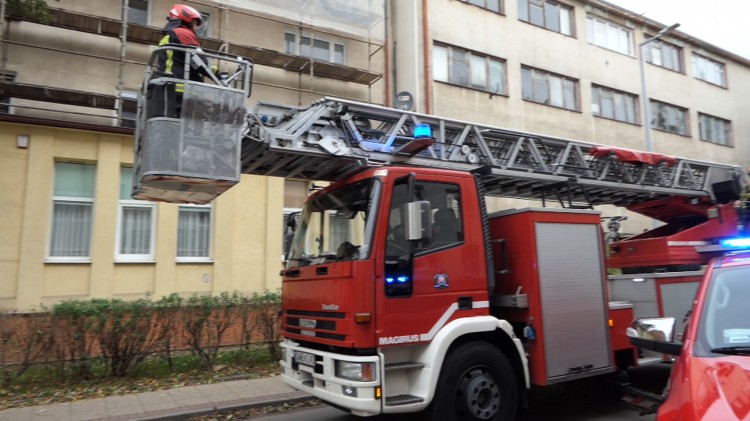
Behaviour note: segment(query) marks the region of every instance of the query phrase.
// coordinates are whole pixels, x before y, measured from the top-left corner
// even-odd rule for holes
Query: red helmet
[[[168,19],[179,19],[186,23],[190,23],[196,21],[196,27],[200,27],[203,23],[203,19],[200,13],[193,7],[181,4],[176,4],[172,6],[169,12]]]

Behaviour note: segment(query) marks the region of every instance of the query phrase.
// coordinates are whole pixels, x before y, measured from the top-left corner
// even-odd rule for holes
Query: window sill
[[[714,87],[720,88],[726,90],[730,89],[728,87],[728,86],[717,84],[701,78],[699,77],[693,76],[694,79]]]
[[[132,264],[157,264],[156,260],[115,260],[114,262],[116,265],[125,264],[127,265]]]
[[[684,70],[684,69],[677,70],[667,67],[652,63],[653,62],[645,61],[649,64],[656,67],[682,75],[684,75],[686,74]]]
[[[470,86],[461,85],[445,81],[437,80],[433,79],[435,82],[446,85],[465,89],[481,93],[490,95],[490,97],[498,96],[500,97],[504,97],[508,98],[510,96],[506,93],[496,93]]]
[[[634,123],[626,121],[620,120],[614,118],[606,117],[595,114],[591,113],[595,118],[599,118],[605,120],[626,124],[639,127],[642,126],[640,123]]]
[[[177,258],[176,261],[177,264],[212,264],[214,263],[213,259],[199,259],[201,260],[193,259]]]
[[[671,134],[687,138],[692,139],[692,135],[688,133],[689,134],[684,134],[667,130],[662,129],[657,127],[651,126],[652,130],[664,133]]]
[[[531,22],[527,20],[524,20],[519,18],[518,20],[532,26],[546,30],[550,32],[559,34],[563,36],[576,39],[577,38],[577,34],[573,32],[570,33],[572,34],[566,34],[561,31],[552,29],[545,26],[539,25]],[[571,27],[571,31],[572,30],[576,29],[573,27]]]
[[[83,264],[88,265],[92,263],[93,262],[89,259],[75,260],[58,260],[50,258],[48,258],[44,260],[45,265],[46,264]]]
[[[709,140],[701,139],[700,139],[702,142],[718,146],[730,148],[734,148],[735,146],[732,144],[723,144],[714,142]]]
[[[565,111],[573,112],[577,113],[582,114],[582,111],[577,109],[570,109],[563,107],[552,105],[545,103],[539,102],[529,99],[523,99],[524,102],[541,105]]]

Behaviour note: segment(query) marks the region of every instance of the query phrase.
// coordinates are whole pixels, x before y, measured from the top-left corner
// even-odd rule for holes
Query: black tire
[[[435,395],[427,411],[428,418],[432,420],[458,420],[463,421],[474,420],[509,421],[515,419],[518,401],[517,384],[513,369],[506,356],[495,347],[484,343],[469,343],[454,350],[446,359],[443,364]]]

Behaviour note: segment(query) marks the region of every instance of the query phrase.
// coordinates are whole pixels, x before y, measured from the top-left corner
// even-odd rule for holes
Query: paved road
[[[554,386],[534,391],[530,401],[530,408],[521,411],[518,420],[523,421],[552,420],[565,421],[655,421],[655,415],[640,416],[637,412],[624,406],[615,399],[608,396],[604,393],[600,383],[592,382],[582,382],[578,383]],[[276,415],[253,417],[253,421],[356,421],[364,420],[328,406],[320,406],[292,411]],[[412,415],[380,416],[366,419],[374,421],[410,421],[419,419]]]

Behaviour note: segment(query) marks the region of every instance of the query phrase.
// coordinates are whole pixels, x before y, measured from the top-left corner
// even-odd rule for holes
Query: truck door
[[[427,341],[431,340],[440,328],[454,318],[476,314],[477,302],[486,299],[486,269],[481,230],[468,228],[481,225],[477,212],[472,212],[472,223],[466,220],[467,209],[478,209],[477,199],[466,191],[475,192],[473,178],[440,177],[434,176],[430,181],[418,180],[410,187],[404,178],[395,180],[388,211],[384,260],[385,265],[381,305],[378,314],[378,343],[382,346]],[[408,241],[404,235],[405,219],[405,204],[416,200],[430,202],[431,237],[429,241]],[[477,289],[483,282],[485,287],[483,297]],[[466,203],[466,197],[472,199]]]

